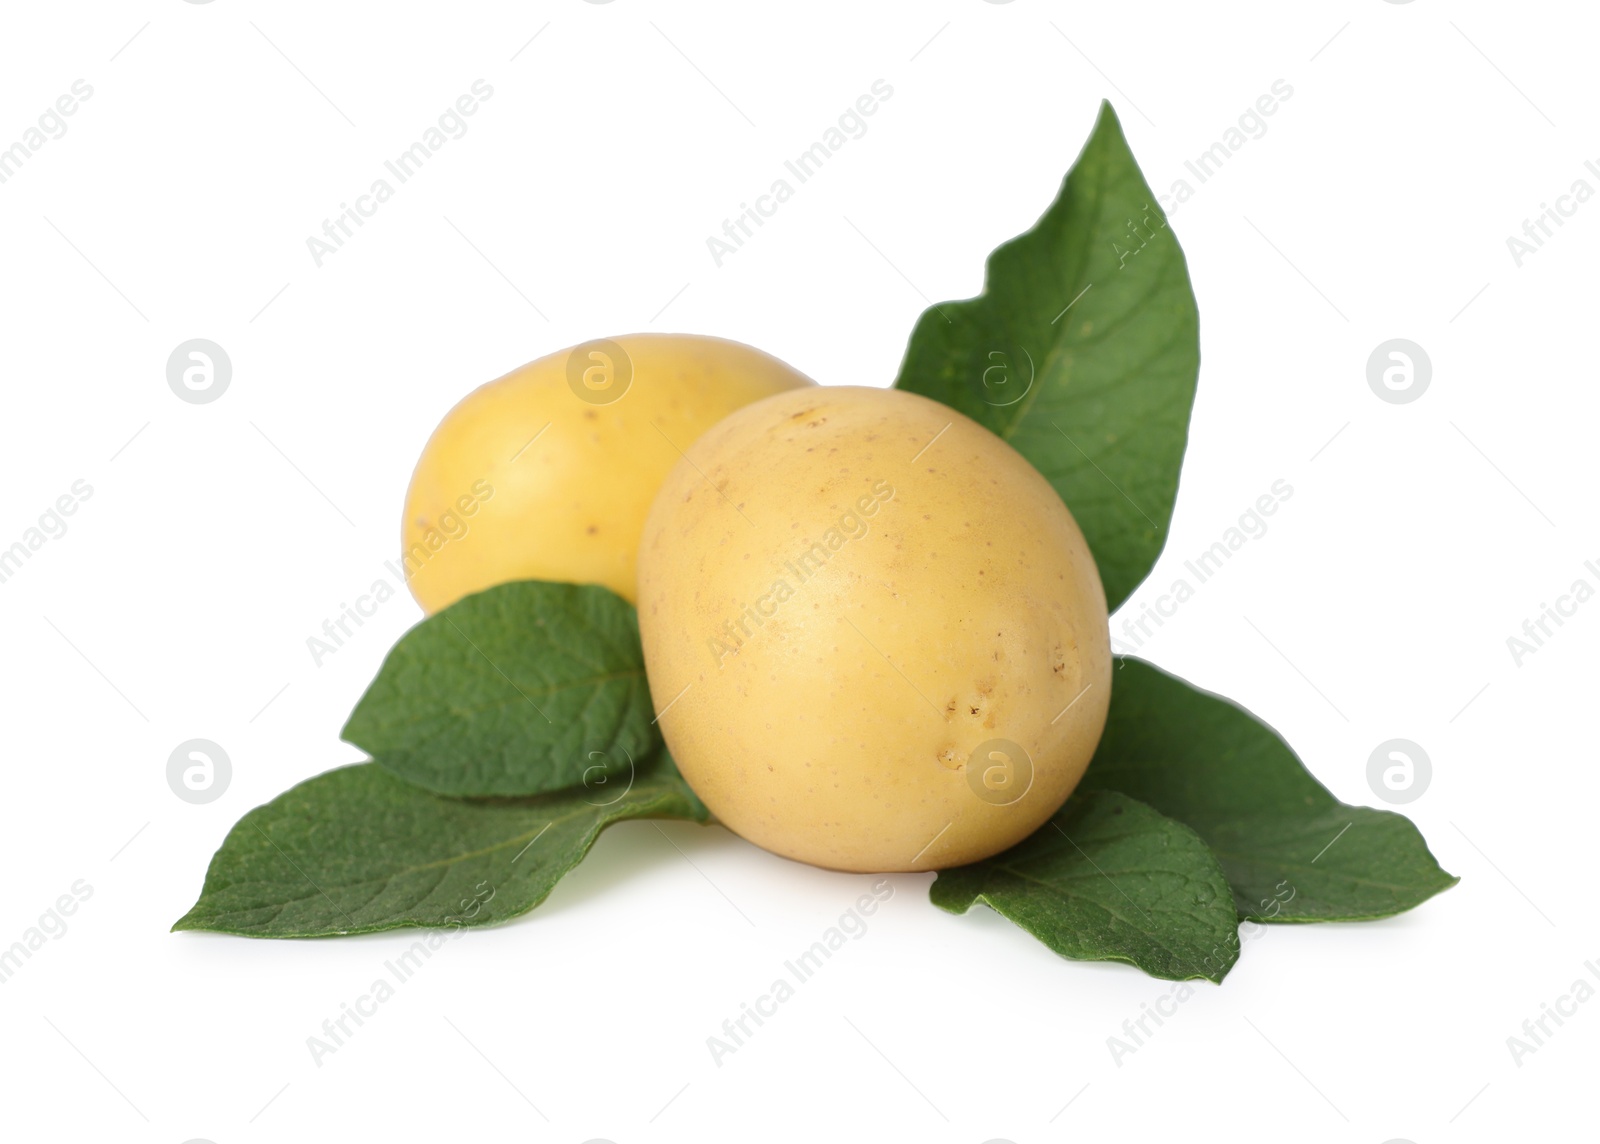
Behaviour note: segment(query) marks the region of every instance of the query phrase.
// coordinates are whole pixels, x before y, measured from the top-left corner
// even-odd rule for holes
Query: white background
[[[1505,1041],[1600,958],[1593,888],[1596,602],[1518,667],[1505,641],[1600,558],[1594,503],[1596,199],[1518,268],[1505,241],[1600,159],[1589,6],[1408,3],[1088,5],[1060,3],[313,4],[142,2],[8,5],[0,29],[0,148],[11,144],[80,77],[94,94],[0,191],[3,329],[0,542],[14,541],[78,479],[94,494],[0,592],[7,777],[0,818],[0,946],[18,939],[79,878],[94,894],[0,991],[0,1104],[8,1138],[235,1141],[471,1137],[560,1141],[1230,1139],[1256,1134],[1319,1141],[1546,1139],[1590,1109],[1600,1003],[1587,1004],[1519,1067]],[[403,594],[318,668],[305,642],[395,556],[402,491],[426,434],[457,397],[519,363],[591,337],[645,329],[715,333],[764,347],[826,384],[888,385],[923,306],[978,291],[985,254],[1044,210],[1108,96],[1153,187],[1162,192],[1278,78],[1294,96],[1174,217],[1202,313],[1202,377],[1168,554],[1134,602],[1151,599],[1280,477],[1293,499],[1140,653],[1261,714],[1343,800],[1380,805],[1364,774],[1374,745],[1404,736],[1433,758],[1432,786],[1406,808],[1461,886],[1387,922],[1268,929],[1221,987],[1203,985],[1137,1052],[1114,1063],[1106,1039],[1173,988],[1122,965],[1068,963],[987,911],[949,917],[926,903],[927,875],[893,877],[894,899],[737,1053],[714,1066],[705,1041],[837,918],[871,881],[788,864],[711,827],[624,823],[530,916],[449,944],[334,1055],[313,1064],[305,1039],[366,991],[412,935],[285,943],[166,931],[195,898],[208,858],[239,815],[301,779],[360,756],[337,732],[385,652],[420,613]],[[455,140],[319,269],[304,242],[481,77],[495,92]],[[719,269],[704,242],[880,78],[895,94],[833,161]],[[195,336],[226,347],[235,376],[215,404],[184,404],[166,385],[168,353]],[[223,744],[235,771],[223,798],[189,806],[166,786],[168,753],[196,736]],[[1367,387],[1368,353],[1393,336],[1422,344],[1435,373],[1420,401],[1388,405]]]

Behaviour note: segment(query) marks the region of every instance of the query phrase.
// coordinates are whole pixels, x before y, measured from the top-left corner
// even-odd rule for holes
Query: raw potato
[[[778,392],[814,383],[766,353],[736,342],[691,335],[638,334],[591,342],[539,359],[475,390],[447,413],[422,452],[408,491],[403,518],[402,558],[411,592],[429,615],[468,595],[511,580],[530,579],[601,584],[631,601],[635,598],[637,544],[652,500],[683,449],[731,411]]]
[[[1110,698],[1111,664],[1106,604],[1096,566],[1076,522],[1047,481],[999,437],[941,404],[902,391],[823,386],[776,396],[737,411],[704,435],[668,477],[647,521],[639,557],[640,625],[652,695],[667,742],[683,774],[719,820],[741,836],[773,852],[824,867],[865,872],[940,869],[976,861],[1024,839],[1061,806],[1085,771],[1102,731]]]

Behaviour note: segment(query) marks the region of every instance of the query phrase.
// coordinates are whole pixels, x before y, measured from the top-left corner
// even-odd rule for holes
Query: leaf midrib
[[[549,829],[583,819],[588,812],[575,808],[570,811],[544,821],[537,827],[486,846],[416,865],[402,867],[390,873],[344,882],[330,882],[324,887],[312,882],[314,888],[322,889],[328,887],[341,891],[357,888],[379,882],[388,882],[436,868],[446,868],[503,850],[519,843],[525,843]],[[626,810],[649,809],[665,798],[671,797],[675,792],[663,788],[654,791],[637,803],[630,804]],[[248,883],[242,881],[231,883],[234,888]],[[598,821],[603,815],[598,814],[593,817]],[[590,811],[607,809],[590,807]],[[283,883],[264,882],[269,885]]]
[[[517,693],[515,699],[508,696],[481,704],[466,706],[451,706],[443,713],[438,709],[423,712],[410,718],[382,720],[380,726],[384,729],[411,728],[420,724],[461,715],[477,715],[504,708],[517,706],[519,701],[526,702],[529,697],[550,698],[563,692],[591,686],[597,691],[605,684],[619,680],[642,680],[646,678],[644,670],[639,668],[547,686],[543,690],[523,688],[515,680],[511,681],[512,689]],[[398,694],[385,700],[398,705],[406,703],[408,696]]]
[[[1097,233],[1103,212],[1108,178],[1107,166],[1103,162],[1097,162],[1096,178],[1093,185],[1093,198],[1092,225],[1081,232],[1086,235]],[[1016,413],[1000,434],[1001,438],[1009,443],[1015,432],[1027,419],[1044,388],[1044,384],[1036,384],[1025,396]],[[1089,255],[1089,244],[1086,237],[1078,246],[1075,266],[1070,275],[1069,290],[1085,277]],[[1068,327],[1063,327],[1052,343],[1040,367],[1041,373],[1046,372],[1050,366],[1062,353],[1064,343],[1068,337]],[[1070,383],[1070,379],[1064,375],[1060,385],[1065,389]],[[1025,240],[1029,235],[1022,235],[1017,241]]]

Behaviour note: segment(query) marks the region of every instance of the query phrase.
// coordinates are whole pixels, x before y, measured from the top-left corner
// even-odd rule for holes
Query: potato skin
[[[635,598],[637,545],[652,499],[683,450],[730,411],[784,390],[813,385],[810,379],[770,355],[740,343],[696,335],[634,334],[582,344],[537,360],[475,390],[449,412],[427,442],[409,485],[402,524],[402,557],[410,589],[427,615],[465,596],[511,580],[530,579],[601,584],[631,601]],[[591,349],[612,357],[613,381],[620,383],[624,361],[631,366],[627,387],[609,404],[591,400],[610,396],[573,381],[603,359],[590,357]]]
[[[741,409],[704,434],[667,478],[646,522],[639,558],[639,619],[652,695],[668,745],[685,777],[721,823],[768,851],[824,867],[861,873],[939,869],[980,860],[1025,838],[1059,808],[1083,775],[1103,730],[1112,684],[1106,601],[1092,554],[1070,513],[1049,483],[1003,440],[950,408],[905,391],[827,386],[780,394]],[[1023,763],[1006,748],[973,761],[973,752],[999,741],[1021,747],[1032,767],[1031,784],[1022,789]]]

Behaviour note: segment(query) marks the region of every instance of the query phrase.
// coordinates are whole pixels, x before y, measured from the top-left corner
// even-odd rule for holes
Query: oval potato
[[[946,406],[903,391],[819,386],[766,398],[729,416],[701,437],[667,478],[646,523],[639,559],[640,625],[652,693],[666,740],[683,774],[719,820],[741,836],[775,853],[836,870],[879,872],[948,868],[995,854],[1034,832],[1061,806],[1081,777],[1099,740],[1110,699],[1111,661],[1105,597],[1093,558],[1072,516],[1048,482],[1002,439]]]
[[[427,442],[410,483],[403,515],[402,560],[410,589],[426,614],[437,612],[460,598],[504,582],[529,579],[601,584],[632,602],[635,593],[637,545],[650,505],[666,475],[700,434],[736,408],[812,381],[769,354],[735,342],[692,335],[635,334],[591,342],[541,358],[473,391],[449,412]]]

